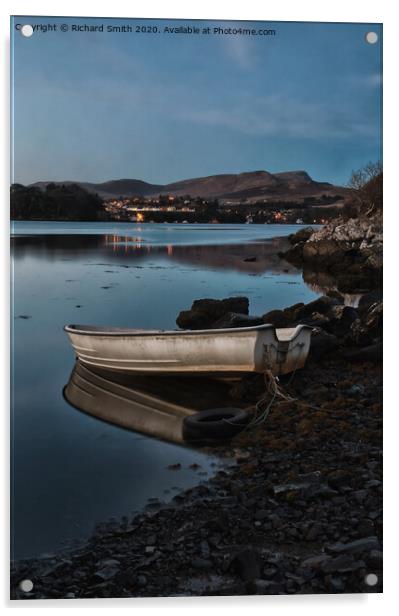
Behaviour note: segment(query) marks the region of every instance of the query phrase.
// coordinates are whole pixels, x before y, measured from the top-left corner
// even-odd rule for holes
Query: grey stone
[[[176,320],[177,325],[184,329],[205,329],[213,326],[214,323],[229,312],[235,312],[241,314],[248,315],[249,301],[247,297],[233,297],[220,300],[212,299],[200,299],[194,301],[190,310],[185,311],[181,311]]]
[[[256,579],[254,582],[255,592],[260,595],[265,594],[277,594],[281,589],[280,585],[276,582],[270,580]]]
[[[258,521],[262,521],[268,518],[269,516],[269,512],[266,510],[261,509],[257,511],[256,512],[254,518],[254,519]]]
[[[213,565],[211,561],[207,559],[201,558],[196,558],[191,561],[191,566],[196,569],[203,570],[208,570],[212,569]]]
[[[246,315],[233,312],[229,312],[212,324],[212,328],[219,329],[229,328],[244,327],[249,327],[253,326],[262,325],[264,322],[262,317]]]
[[[363,538],[347,543],[343,543],[339,542],[332,545],[326,546],[326,551],[331,554],[353,554],[370,551],[370,550],[374,549],[378,550],[380,547],[380,542],[376,536],[371,536],[369,537]]]
[[[371,550],[368,556],[367,561],[371,564],[369,565],[375,566],[377,567],[382,566],[383,560],[383,552],[380,550],[375,549]]]
[[[331,577],[329,581],[329,584],[330,588],[336,592],[340,592],[339,593],[344,591],[345,587],[344,581],[340,578],[336,577]]]
[[[246,581],[255,579],[260,577],[260,561],[258,553],[252,548],[245,548],[237,553],[233,558],[230,566],[234,567],[240,576],[242,580]]]
[[[311,526],[311,527],[307,533],[306,532],[306,537],[305,537],[307,541],[314,541],[323,531],[323,527],[320,523],[316,523]]]
[[[313,556],[302,561],[301,566],[302,567],[308,568],[316,570],[320,569],[323,564],[330,560],[331,560],[331,556],[330,556],[326,554],[319,554],[321,555]]]
[[[98,578],[105,582],[115,577],[119,571],[119,567],[113,566],[107,566],[95,571],[95,572],[94,576]]]
[[[368,495],[368,491],[365,489],[361,489],[363,490],[358,490],[354,492],[353,492],[352,496],[354,497],[357,502],[361,503],[366,499]]]
[[[141,574],[139,575],[138,575],[136,579],[137,585],[141,587],[145,587],[147,584],[148,583],[147,578],[145,575]]]
[[[321,568],[324,573],[332,573],[336,572],[350,569],[354,562],[354,557],[349,554],[341,554],[334,558],[327,560],[321,564]]]
[[[278,570],[276,567],[268,567],[263,570],[263,574],[267,579],[271,578],[275,576]]]

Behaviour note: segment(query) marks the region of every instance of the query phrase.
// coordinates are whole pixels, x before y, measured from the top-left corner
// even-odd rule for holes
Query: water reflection
[[[183,419],[198,411],[216,407],[237,406],[237,402],[231,396],[234,379],[229,380],[207,378],[128,375],[85,366],[77,360],[69,380],[63,391],[64,397],[70,405],[101,420],[166,441],[185,445],[183,437]],[[201,397],[197,394],[201,390]]]
[[[339,284],[339,280],[335,277],[325,272],[317,272],[306,270],[303,273],[303,278],[308,288],[319,295],[336,295],[342,298],[344,304],[355,308],[358,306],[363,293],[349,293],[340,290]]]
[[[150,394],[137,382],[126,382],[122,385],[114,380],[114,375],[89,369],[78,361],[64,390],[65,399],[73,406],[93,416],[103,420],[131,430],[164,440],[180,444],[184,442],[182,434],[184,416],[188,416],[192,413],[188,408],[169,402],[162,398],[161,392],[157,392],[156,396]]]
[[[95,235],[27,235],[13,236],[12,241],[13,251],[16,259],[22,259],[29,255],[41,259],[47,260],[76,258],[83,255],[88,256],[94,253],[114,262],[125,263],[127,256],[130,261],[138,263],[152,255],[155,259],[164,258],[169,261],[194,266],[203,266],[220,270],[229,270],[246,273],[259,274],[268,272],[273,273],[299,274],[299,269],[278,257],[279,251],[284,251],[288,246],[288,241],[284,238],[273,238],[263,242],[253,242],[245,244],[172,245],[174,244],[158,245],[143,241],[142,237],[113,235],[108,234],[103,236]]]

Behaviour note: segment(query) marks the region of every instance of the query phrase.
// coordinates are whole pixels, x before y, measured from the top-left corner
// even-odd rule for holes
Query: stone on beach
[[[177,325],[183,329],[201,329],[212,328],[216,322],[230,312],[244,315],[248,315],[249,309],[249,300],[245,297],[233,297],[220,300],[214,299],[200,299],[194,301],[190,310],[181,311],[176,320]]]

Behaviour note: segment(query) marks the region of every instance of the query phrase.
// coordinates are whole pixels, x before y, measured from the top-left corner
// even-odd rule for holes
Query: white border
[[[230,2],[205,0],[195,4],[174,0],[168,2],[148,1],[142,4],[118,0],[105,4],[83,0],[70,0],[66,2],[4,0],[1,7],[2,50],[6,50],[1,65],[1,79],[4,93],[1,98],[3,135],[9,135],[8,71],[9,14],[43,15],[178,18],[274,20],[290,21],[384,22],[384,126],[385,242],[386,297],[385,330],[391,332],[387,344],[397,335],[398,321],[395,299],[397,274],[396,270],[399,221],[397,111],[399,107],[397,79],[398,38],[394,2],[365,0],[361,2],[337,0],[332,4],[316,0],[286,0],[274,3],[256,0],[234,5]],[[212,614],[223,609],[241,616],[244,609],[250,613],[264,614],[266,610],[282,613],[293,613],[297,616],[323,613],[360,614],[390,613],[397,600],[395,595],[398,573],[397,551],[398,527],[396,514],[397,490],[397,461],[393,457],[398,445],[398,397],[395,386],[398,360],[392,344],[385,357],[385,490],[385,575],[383,595],[331,595],[178,599],[149,599],[109,600],[8,602],[8,548],[3,549],[1,563],[2,605],[15,610],[47,608],[73,610],[75,614],[88,610],[126,608],[147,614],[159,609],[167,616],[182,610],[190,610],[190,614],[202,614],[204,610]],[[4,488],[1,512],[4,546],[8,546],[9,458],[8,435],[8,346],[9,314],[6,302],[8,294],[8,232],[9,146],[7,140],[0,152],[4,184],[1,223],[1,248],[3,261],[2,284],[3,295],[0,340],[4,342],[4,349],[0,388],[3,395],[3,434],[4,452],[2,477]]]

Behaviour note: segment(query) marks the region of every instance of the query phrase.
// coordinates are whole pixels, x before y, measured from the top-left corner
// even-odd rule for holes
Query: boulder
[[[330,239],[322,239],[316,242],[312,241],[306,242],[302,251],[304,263],[312,263],[316,269],[331,269],[336,265],[341,265],[345,259],[345,255],[352,250],[351,246],[346,243],[340,243]]]
[[[382,216],[380,211],[370,217],[362,215],[346,220],[339,218],[332,221],[320,229],[311,233],[305,229],[290,237],[293,246],[279,256],[296,265],[303,265],[305,270],[327,272],[336,279],[334,286],[343,292],[363,291],[381,287],[382,279]]]
[[[350,361],[355,362],[367,362],[378,363],[382,362],[383,358],[383,346],[382,342],[378,342],[378,343],[358,349],[351,349],[346,351],[342,353],[344,357]]]
[[[286,308],[283,310],[273,310],[263,315],[263,322],[272,324],[278,327],[289,327],[301,323],[313,326],[321,326],[328,322],[330,313],[332,308],[340,304],[339,300],[333,297],[323,296],[305,305],[304,303],[298,303]]]
[[[287,250],[279,253],[278,254],[279,257],[285,260],[289,263],[298,266],[302,265],[303,259],[303,249],[305,245],[305,242],[299,242]]]
[[[325,331],[320,327],[315,327],[312,332],[311,343],[309,353],[309,358],[317,360],[322,357],[328,354],[337,349],[339,345],[338,338],[334,335],[330,334]]]
[[[318,312],[313,312],[310,316],[300,319],[300,323],[308,325],[312,327],[322,327],[327,326],[328,323],[329,325],[329,317]]]
[[[212,299],[203,299],[195,300],[192,305],[190,310],[181,311],[176,320],[177,325],[183,329],[190,329],[194,330],[212,328],[215,322],[216,322],[229,312],[238,313],[244,315],[248,315],[249,309],[249,300],[245,297],[233,297],[220,300]]]
[[[308,227],[301,229],[297,232],[293,234],[289,235],[289,240],[292,245],[295,245],[301,242],[306,242],[312,236],[315,231],[312,227],[308,226]]]
[[[324,295],[320,297],[305,305],[304,304],[302,308],[297,315],[297,318],[303,318],[309,316],[313,313],[316,312],[320,313],[324,315],[328,314],[334,306],[338,306],[342,303],[337,298]]]
[[[358,313],[356,309],[350,306],[338,305],[332,307],[330,313],[330,319],[326,330],[330,333],[335,335],[341,337],[349,333],[353,324],[358,320]]]
[[[283,310],[272,310],[263,315],[262,321],[267,324],[271,324],[278,328],[288,327],[290,324],[289,318]]]
[[[247,581],[257,579],[261,577],[260,560],[259,555],[257,551],[251,547],[243,549],[234,555],[229,566],[232,568],[238,573],[243,581]]]
[[[381,289],[376,289],[378,290],[371,291],[367,293],[363,294],[359,300],[359,307],[361,308],[365,307],[369,307],[373,304],[380,302],[383,300],[383,294]]]
[[[284,313],[290,323],[294,323],[298,321],[301,317],[302,315],[302,311],[305,306],[305,304],[301,302],[284,309]]]
[[[228,312],[222,317],[214,323],[213,323],[212,327],[218,329],[226,328],[247,327],[251,327],[264,324],[262,317],[250,316],[245,314],[241,314],[233,312]]]
[[[353,322],[350,328],[349,342],[357,346],[365,347],[371,345],[382,342],[383,315],[383,304],[382,301],[365,306],[359,307],[358,312],[359,318]]]

